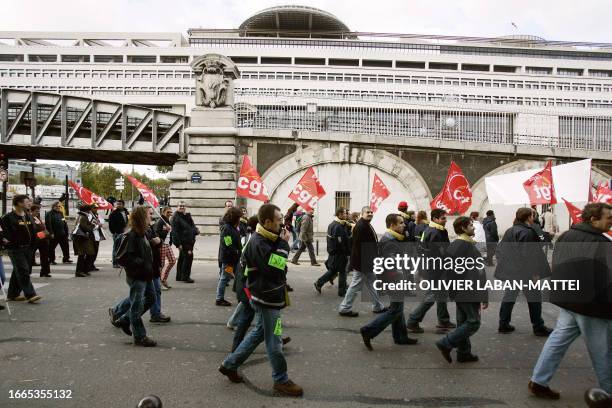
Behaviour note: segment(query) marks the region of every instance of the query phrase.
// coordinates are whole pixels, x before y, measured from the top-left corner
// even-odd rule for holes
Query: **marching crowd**
[[[442,336],[434,343],[443,359],[451,364],[455,348],[457,363],[478,362],[478,356],[472,352],[470,340],[480,328],[481,312],[489,307],[487,291],[465,292],[428,290],[413,310],[405,315],[405,294],[395,296],[375,290],[372,264],[375,257],[393,257],[406,251],[405,243],[430,257],[479,258],[486,251],[485,264],[494,267],[495,279],[580,279],[585,286],[580,299],[550,298],[560,308],[555,330],[548,328],[542,318],[542,292],[524,289],[534,335],[548,337],[528,385],[530,392],[540,398],[558,399],[560,394],[548,386],[569,345],[579,336],[583,336],[601,389],[612,393],[612,287],[609,273],[611,252],[609,242],[603,235],[612,228],[612,206],[601,203],[588,204],[583,208],[582,221],[556,239],[550,267],[545,251],[548,242],[558,230],[554,220],[544,213],[544,229],[534,208],[518,208],[513,225],[499,238],[494,211],[488,211],[481,224],[478,212],[456,218],[451,226],[457,238],[451,242],[447,228],[447,213],[436,208],[429,213],[408,211],[408,204],[400,201],[397,212],[386,215],[386,229],[380,238],[372,226],[373,210],[366,206],[357,215],[339,207],[327,229],[327,251],[326,272],[314,282],[314,290],[321,296],[324,285],[337,283],[340,316],[349,318],[359,316],[353,305],[359,293],[366,290],[375,317],[360,329],[363,344],[370,351],[374,339],[390,325],[394,344],[413,345],[420,341],[414,335],[426,331],[420,325],[429,309],[436,305],[437,324],[434,332]],[[226,298],[226,289],[232,284],[238,302],[226,325],[235,330],[231,350],[218,370],[234,383],[245,381],[238,370],[260,343],[264,343],[272,369],[273,387],[279,393],[290,396],[302,396],[303,389],[289,379],[282,346],[292,339],[283,335],[281,312],[290,302],[291,287],[287,283],[288,263],[298,265],[302,252],[308,251],[311,265],[318,266],[313,244],[313,211],[300,212],[296,203],[283,215],[279,207],[268,203],[261,206],[256,215],[249,217],[245,208],[237,208],[229,200],[219,223],[218,276],[215,305],[232,306]],[[162,313],[161,293],[171,288],[168,280],[170,271],[176,265],[176,281],[192,284],[191,272],[195,242],[199,232],[184,203],[179,203],[175,214],[170,207],[161,208],[159,219],[153,223],[154,209],[139,205],[129,213],[120,199],[108,218],[113,244],[113,266],[123,268],[129,293],[108,310],[111,323],[133,338],[136,346],[152,347],[157,343],[147,335],[141,316],[149,310],[151,322],[168,323],[172,318]],[[104,218],[98,215],[96,206],[81,205],[73,229],[66,222],[62,201],[55,202],[42,221],[39,205],[34,205],[26,194],[13,197],[13,210],[0,219],[2,245],[13,266],[6,300],[40,302],[30,279],[36,250],[40,253],[41,277],[50,277],[50,265],[55,265],[55,248],[60,245],[64,263],[70,263],[69,238],[77,257],[75,277],[87,277],[98,269],[95,265],[100,241],[107,239],[104,233]],[[460,273],[452,270],[430,269],[418,275],[421,279],[487,281],[486,269],[473,266]],[[506,290],[500,303],[498,333],[511,334],[515,329],[511,324],[512,310],[520,291]],[[520,258],[506,248],[514,243],[526,244]],[[404,277],[402,271],[390,270],[384,277],[394,282]],[[456,323],[451,320],[447,305],[448,300],[456,303]],[[0,261],[0,278],[4,289],[5,275]],[[171,246],[178,248],[178,263]]]

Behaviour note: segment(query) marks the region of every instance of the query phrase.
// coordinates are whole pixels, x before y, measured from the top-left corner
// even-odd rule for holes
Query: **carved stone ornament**
[[[196,105],[210,108],[214,108],[226,106],[233,106],[233,90],[234,92],[233,80],[240,77],[240,73],[235,64],[228,57],[218,54],[208,54],[195,58],[191,65],[196,78]]]

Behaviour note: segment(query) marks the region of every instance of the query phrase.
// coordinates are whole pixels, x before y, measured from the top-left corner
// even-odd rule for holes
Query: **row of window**
[[[0,77],[31,78],[87,78],[110,79],[192,79],[193,75],[190,70],[131,70],[127,69],[123,70],[70,69],[0,69]]]

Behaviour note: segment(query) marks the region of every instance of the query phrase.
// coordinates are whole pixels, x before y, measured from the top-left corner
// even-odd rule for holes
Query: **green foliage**
[[[104,197],[111,195],[117,198],[130,199],[132,194],[131,192],[132,186],[127,177],[123,176],[119,170],[109,165],[103,165],[95,163],[82,162],[80,168],[82,179],[82,185],[95,193]],[[160,199],[165,196],[169,195],[169,189],[170,181],[166,179],[152,179],[144,174],[134,172],[131,175],[152,189],[156,196]],[[115,190],[115,178],[124,177],[124,188],[123,192]],[[134,187],[134,200],[138,200],[139,196],[138,191]]]
[[[66,181],[49,176],[37,174],[36,176],[36,181],[37,185],[63,185]],[[14,184],[19,185],[24,184],[20,180],[20,174],[13,174],[9,176],[9,184]]]
[[[168,173],[172,170],[173,166],[169,165],[157,165],[156,168],[157,172],[164,174]]]

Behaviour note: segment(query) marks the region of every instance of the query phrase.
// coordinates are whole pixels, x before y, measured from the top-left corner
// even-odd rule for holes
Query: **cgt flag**
[[[555,204],[557,203],[553,181],[552,170],[552,162],[548,161],[544,169],[536,173],[523,183],[523,186],[529,197],[530,203],[531,205],[542,204]]]
[[[132,184],[133,186],[137,188],[140,193],[145,201],[150,204],[154,208],[159,207],[159,202],[157,198],[153,192],[144,184],[130,175],[126,174],[125,175]]]
[[[374,214],[385,199],[389,197],[390,193],[388,189],[379,176],[375,172],[373,183],[370,204],[371,208]]]
[[[317,203],[326,193],[324,189],[321,185],[312,167],[310,167],[301,178],[292,192],[287,196],[292,200],[306,210],[309,211],[313,210]]]
[[[114,206],[102,197],[95,194],[89,190],[81,186],[70,180],[68,182],[71,188],[73,188],[81,201],[89,205],[94,204],[100,209],[106,210],[108,209],[112,210]]]
[[[263,183],[260,176],[257,171],[252,165],[251,161],[248,155],[244,155],[236,190],[237,196],[245,197],[265,202],[269,202],[269,197],[267,189]]]
[[[604,203],[612,205],[612,191],[606,182],[602,182],[598,187],[596,191],[592,201],[595,202]]]
[[[430,204],[431,209],[439,208],[444,210],[449,214],[463,214],[468,210],[472,203],[472,192],[468,181],[462,172],[461,168],[453,161],[451,162],[445,183],[440,192]]]
[[[581,218],[582,210],[563,198],[563,200],[567,208],[569,214],[572,221],[572,225],[576,224],[581,222]]]

